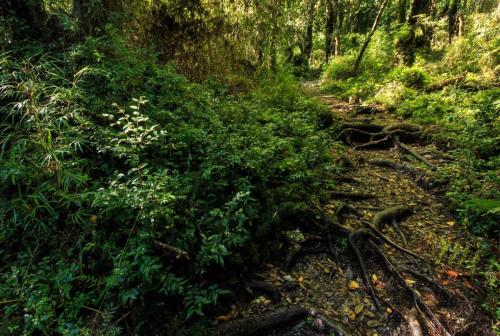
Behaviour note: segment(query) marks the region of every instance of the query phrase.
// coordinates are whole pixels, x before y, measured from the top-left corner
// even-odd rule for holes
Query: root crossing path
[[[288,254],[282,260],[267,264],[246,286],[251,298],[244,303],[234,305],[228,315],[219,317],[220,321],[232,321],[218,324],[215,333],[221,335],[413,335],[491,335],[488,319],[481,314],[477,301],[479,290],[474,287],[466,272],[457,265],[456,256],[452,258],[453,250],[465,250],[471,238],[456,225],[443,198],[439,195],[440,183],[433,178],[433,171],[446,160],[446,155],[426,140],[426,130],[419,126],[403,122],[377,106],[364,106],[352,105],[329,96],[319,95],[314,85],[306,86],[308,92],[314,92],[323,103],[328,105],[341,122],[338,140],[345,144],[345,172],[338,182],[338,187],[327,204],[315,204],[323,215],[309,228],[298,228],[287,233]],[[453,261],[453,268],[447,261]]]

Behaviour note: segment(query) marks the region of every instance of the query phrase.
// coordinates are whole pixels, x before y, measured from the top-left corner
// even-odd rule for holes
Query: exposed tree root
[[[214,334],[220,336],[260,336],[272,331],[292,327],[308,317],[312,317],[320,321],[321,325],[326,327],[326,330],[331,332],[335,335],[340,336],[349,336],[350,334],[343,326],[328,319],[323,315],[319,313],[315,310],[302,307],[295,307],[291,308],[286,308],[265,314],[261,317],[251,317],[236,320],[222,324],[214,330]]]
[[[273,285],[267,282],[263,281],[252,281],[247,284],[247,286],[251,291],[256,293],[259,294],[263,294],[270,298],[272,301],[276,303],[281,301],[281,294],[279,290]]]
[[[302,249],[301,245],[297,243],[292,241],[291,246],[288,251],[286,258],[284,262],[283,267],[285,270],[289,270],[293,263],[293,262]]]
[[[370,280],[364,259],[358,246],[358,240],[367,232],[363,230],[358,230],[351,233],[348,238],[349,244],[351,248],[354,252],[356,256],[361,269],[362,274],[365,284],[368,289],[369,293],[376,308],[380,313],[384,311],[383,310],[379,300],[375,292]]]
[[[262,335],[268,332],[279,329],[292,326],[312,315],[309,309],[301,307],[295,307],[293,308],[287,308],[278,310],[274,312],[268,313],[261,317],[252,317],[240,319],[228,322],[221,325],[215,330],[215,335],[226,336],[253,336]]]
[[[438,292],[449,300],[453,297],[450,292],[435,280],[431,278],[431,277],[427,275],[406,267],[402,268],[404,272],[409,274],[415,278],[428,283],[430,285]]]
[[[380,110],[382,109],[372,106],[359,106],[355,108],[354,108],[352,112],[349,115],[349,117],[353,118],[359,115],[374,114],[382,111]]]
[[[395,139],[395,143],[400,150],[403,150],[410,154],[425,164],[433,170],[437,167],[433,164],[424,157],[411,148],[407,145],[403,143],[401,143],[397,136]]]
[[[400,164],[390,160],[378,159],[376,160],[370,160],[369,159],[368,164],[381,167],[391,168],[397,171],[399,171],[410,174],[414,177],[421,175],[421,173],[417,171],[412,167],[406,163]]]
[[[396,138],[407,141],[414,141],[420,139],[422,134],[421,127],[410,124],[397,124],[384,127],[378,125],[367,123],[346,123],[342,125],[338,138],[342,139],[348,144],[354,141],[363,142],[354,148],[360,148],[379,147],[390,146],[394,144]]]
[[[375,124],[370,123],[356,122],[344,122],[341,126],[341,130],[345,130],[347,129],[363,131],[368,132],[381,132],[384,128],[383,126]]]
[[[392,224],[396,221],[400,220],[410,215],[413,211],[413,207],[409,206],[395,206],[397,207],[392,207],[376,213],[374,217],[372,222],[374,226],[380,230],[383,230],[385,224]]]
[[[404,246],[408,245],[407,244],[407,240],[405,235],[403,231],[402,231],[399,223],[398,220],[394,219],[391,222],[391,226],[395,232],[399,235]]]
[[[429,177],[427,177],[421,172],[417,170],[408,164],[404,163],[400,164],[390,160],[376,159],[378,160],[369,160],[368,164],[381,167],[391,168],[399,172],[405,173],[410,175],[414,179],[415,183],[425,189],[430,189],[434,188],[437,184],[435,180]]]
[[[407,291],[413,298],[415,307],[418,311],[426,323],[427,327],[431,330],[433,335],[438,335],[451,336],[451,334],[445,329],[437,318],[431,310],[425,303],[415,290],[408,285],[398,269],[394,265],[390,258],[374,243],[370,241],[370,244],[374,252],[378,254],[384,262],[387,268],[394,276],[399,283],[401,287]]]
[[[344,327],[337,323],[333,322],[327,318],[323,315],[319,313],[312,311],[312,315],[317,319],[315,322],[319,320],[321,323],[316,323],[321,325],[322,324],[322,328],[316,328],[320,331],[327,332],[331,335],[340,336],[348,336],[352,334],[344,328]]]
[[[361,144],[353,147],[354,150],[369,148],[376,148],[380,147],[389,146],[392,144],[392,140],[390,136],[386,136],[381,139],[377,140],[372,140],[366,143]]]

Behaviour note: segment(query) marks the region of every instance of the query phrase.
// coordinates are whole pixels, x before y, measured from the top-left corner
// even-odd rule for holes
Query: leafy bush
[[[138,316],[161,310],[164,319],[184,319],[205,313],[228,292],[226,270],[243,274],[253,269],[266,254],[277,252],[279,244],[268,246],[272,238],[280,238],[284,229],[311,214],[310,199],[329,189],[336,167],[331,164],[330,141],[325,126],[325,108],[301,96],[292,77],[286,73],[263,81],[259,88],[244,96],[230,96],[225,86],[214,82],[203,85],[191,83],[168,66],[158,64],[147,50],[131,50],[121,38],[112,32],[101,38],[90,38],[63,54],[39,55],[23,60],[15,60],[5,54],[0,56],[1,145],[0,184],[0,250],[11,252],[1,256],[0,291],[6,301],[4,327],[16,333],[91,334],[97,328],[101,334],[117,334],[121,332],[113,322],[132,309]],[[138,324],[137,332],[152,333],[151,326]]]
[[[396,68],[393,72],[393,76],[404,85],[410,88],[421,89],[425,87],[428,82],[428,76],[424,69],[415,66],[410,68],[402,67],[404,68]]]
[[[322,91],[338,96],[340,98],[348,98],[353,97],[363,99],[367,98],[374,94],[380,85],[380,79],[385,78],[390,69],[394,50],[392,44],[389,34],[383,31],[380,31],[375,33],[362,61],[360,67],[358,74],[354,77],[353,68],[357,55],[357,50],[351,50],[346,55],[334,57],[330,63],[325,68],[322,78]]]

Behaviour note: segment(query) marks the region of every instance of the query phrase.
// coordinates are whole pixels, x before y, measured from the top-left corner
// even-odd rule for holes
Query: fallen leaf
[[[378,281],[378,278],[376,274],[372,274],[371,278],[374,283]]]
[[[378,322],[380,321],[374,320],[369,320],[367,323],[368,326],[372,328],[378,327],[380,323]]]
[[[393,312],[391,308],[387,307],[386,310],[388,314],[391,314]]]
[[[413,286],[411,285],[415,284],[415,281],[411,279],[405,279],[405,281],[408,286]]]
[[[219,321],[226,322],[231,320],[237,317],[238,315],[238,311],[235,306],[232,306],[232,310],[226,315],[223,315],[216,317],[216,320]]]
[[[453,227],[455,224],[455,222],[453,221],[448,221],[447,224],[448,226]]]
[[[459,273],[455,271],[451,270],[447,270],[449,271],[446,271],[446,274],[451,277],[455,277],[454,278],[458,277]]]
[[[355,306],[354,311],[356,314],[360,314],[363,310],[364,309],[364,305],[362,304],[358,304],[360,305]]]
[[[302,276],[300,276],[297,280],[298,283],[302,284],[304,281],[304,277]]]
[[[365,310],[363,314],[368,317],[373,318],[375,318],[376,315],[372,312],[368,310]]]
[[[359,289],[360,286],[359,283],[353,280],[350,281],[348,286],[350,290],[354,290]]]

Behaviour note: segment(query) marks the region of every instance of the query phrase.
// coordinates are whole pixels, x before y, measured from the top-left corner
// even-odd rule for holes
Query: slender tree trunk
[[[333,45],[332,44],[333,38],[336,22],[337,17],[335,11],[335,0],[326,0],[326,11],[325,34],[325,54],[326,62],[328,63],[332,50]]]
[[[448,12],[448,41],[450,45],[452,42],[453,36],[456,35],[458,22],[459,4],[460,0],[452,0],[451,4],[449,5]]]
[[[408,0],[399,0],[397,8],[398,10],[398,20],[400,24],[402,24],[406,22],[407,18]]]
[[[307,64],[308,65],[309,64],[309,60],[312,52],[313,42],[313,30],[314,16],[315,10],[316,0],[309,0],[307,12],[307,22],[305,35],[304,40],[304,57]]]
[[[356,74],[358,73],[361,62],[364,54],[377,28],[380,22],[383,12],[386,7],[389,0],[384,0],[378,12],[370,32],[369,33],[359,53],[354,65],[353,69],[353,73]]]

